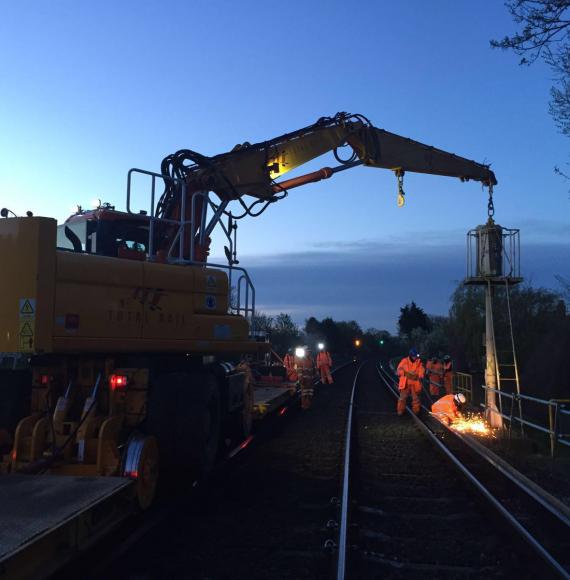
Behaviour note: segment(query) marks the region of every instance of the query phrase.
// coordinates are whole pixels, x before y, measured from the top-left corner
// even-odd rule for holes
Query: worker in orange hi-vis
[[[332,362],[332,358],[329,352],[325,349],[325,345],[322,343],[318,344],[319,351],[317,355],[316,362],[316,366],[320,373],[321,384],[333,384],[333,380],[331,372]]]
[[[306,346],[302,347],[296,348],[295,353],[295,370],[297,374],[301,389],[301,406],[303,410],[308,410],[311,406],[312,401],[314,394],[315,369],[313,360],[311,354]]]
[[[412,409],[415,414],[419,414],[421,406],[419,395],[422,389],[422,382],[425,372],[420,356],[414,347],[409,352],[408,356],[402,359],[398,366],[397,371],[399,379],[399,391],[400,395],[397,405],[397,412],[399,416],[404,414],[408,397],[412,396]]]
[[[431,410],[432,414],[436,415],[441,421],[450,425],[457,419],[462,417],[460,410],[463,405],[467,402],[466,396],[462,393],[454,394],[450,394],[443,396],[432,405]]]
[[[446,394],[452,394],[453,390],[453,375],[454,377],[453,363],[451,358],[448,354],[443,357],[443,382],[445,389]]]
[[[430,395],[434,396],[438,396],[441,394],[440,390],[443,385],[443,366],[441,362],[438,358],[434,356],[427,362],[426,367],[426,376],[428,380],[429,384],[429,389]]]
[[[292,353],[292,349],[290,348],[283,358],[283,363],[286,370],[287,380],[291,382],[295,382],[299,379],[295,370],[295,358]]]

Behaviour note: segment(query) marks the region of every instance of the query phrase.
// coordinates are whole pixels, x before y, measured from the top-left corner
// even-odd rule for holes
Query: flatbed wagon
[[[0,580],[39,580],[49,577],[111,531],[130,516],[137,512],[135,481],[122,477],[52,475],[2,474],[0,478]],[[288,402],[296,393],[296,383],[284,383],[279,386],[266,386],[262,384],[254,386],[254,419],[262,420]]]
[[[136,506],[133,500],[133,481],[117,477],[84,477],[40,475],[33,476],[13,474],[0,476],[0,579],[10,579],[47,578],[77,555],[79,551],[86,549],[130,515]]]

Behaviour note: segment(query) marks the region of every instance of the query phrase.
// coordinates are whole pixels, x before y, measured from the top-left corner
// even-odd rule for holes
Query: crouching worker
[[[315,370],[312,357],[307,347],[307,346],[295,349],[295,369],[301,388],[301,406],[303,410],[308,410],[311,406],[314,393]]]
[[[443,422],[450,425],[456,420],[463,416],[460,410],[467,402],[466,396],[462,393],[445,395],[434,403],[431,409],[432,413],[436,416]]]
[[[420,397],[425,370],[418,353],[413,347],[409,352],[408,356],[402,359],[398,366],[397,371],[399,379],[399,399],[397,405],[397,412],[400,416],[404,414],[408,397],[412,396],[412,409],[415,414],[419,414],[421,406]]]

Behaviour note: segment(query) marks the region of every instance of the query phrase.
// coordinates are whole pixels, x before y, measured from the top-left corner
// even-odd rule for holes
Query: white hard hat
[[[454,395],[454,400],[459,404],[465,404],[467,400],[464,394],[463,393],[459,393]]]

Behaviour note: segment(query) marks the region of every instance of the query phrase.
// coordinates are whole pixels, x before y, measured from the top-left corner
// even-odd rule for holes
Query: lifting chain
[[[403,207],[405,203],[405,193],[403,188],[404,176],[404,169],[399,168],[395,170],[396,178],[397,176],[398,188],[398,192],[397,203],[398,207]]]
[[[495,211],[493,199],[493,187],[490,183],[489,188],[488,209],[488,215],[491,219],[494,215]]]

